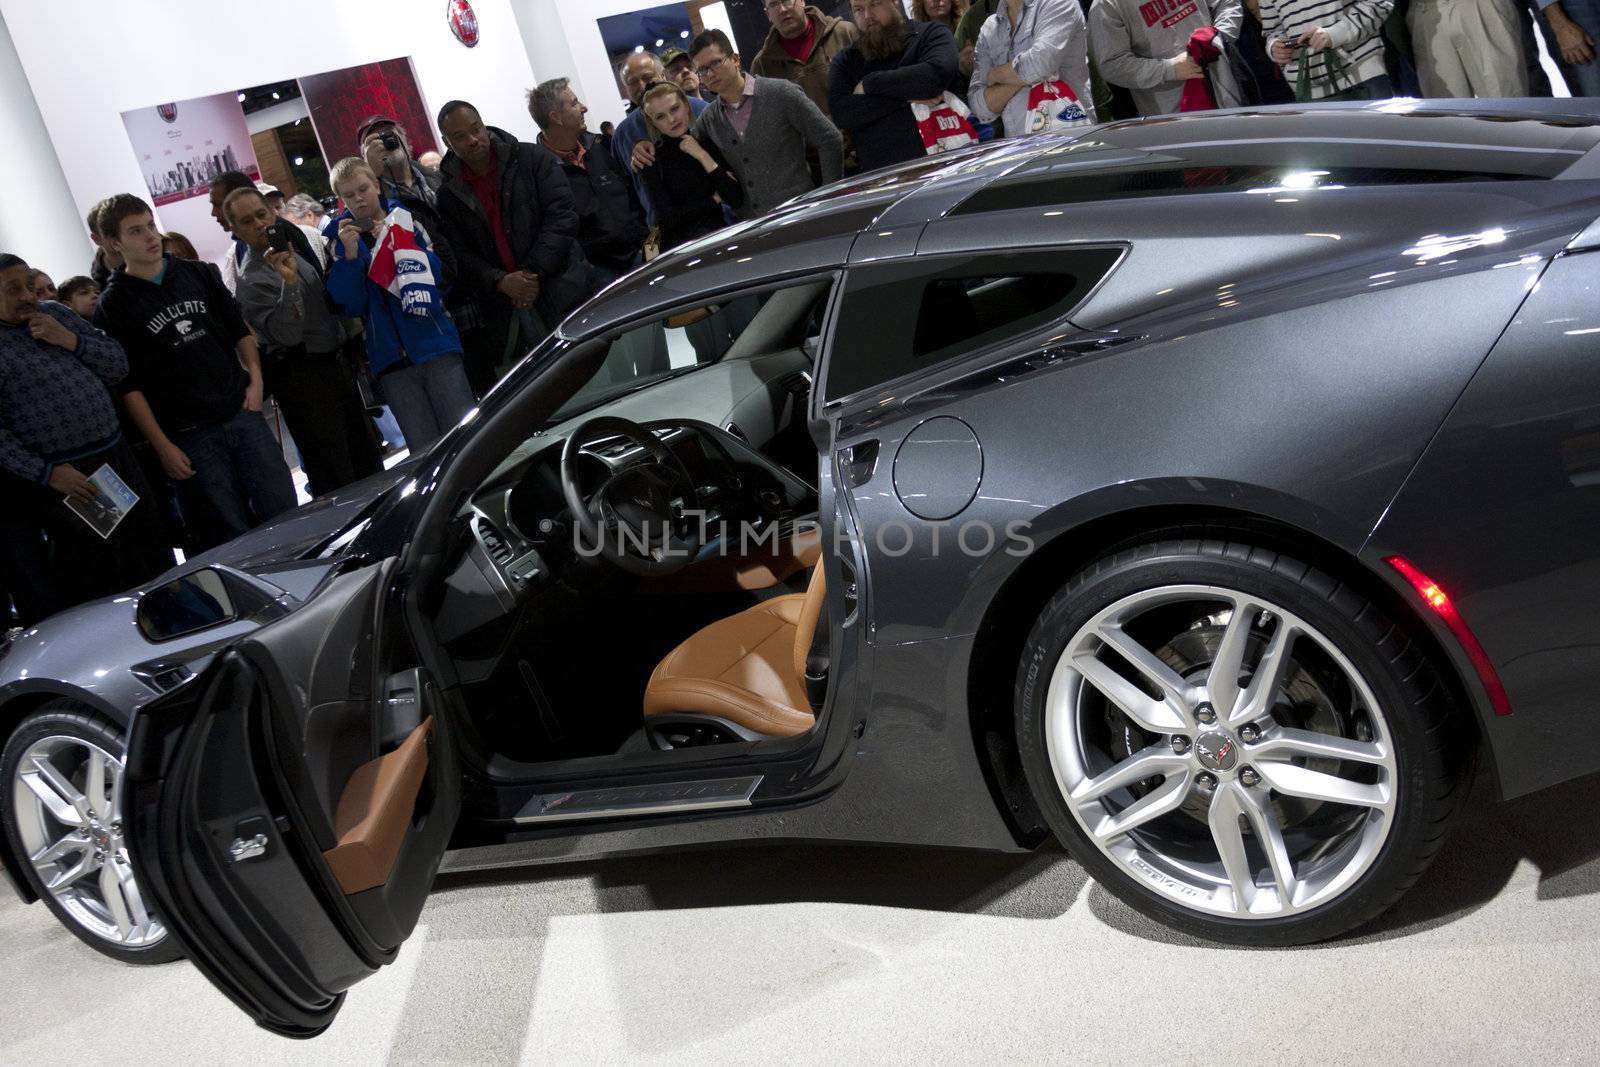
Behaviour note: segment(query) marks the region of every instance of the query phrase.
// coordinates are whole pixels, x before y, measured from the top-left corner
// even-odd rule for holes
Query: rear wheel
[[[77,937],[104,954],[129,963],[159,963],[176,959],[182,954],[157,915],[145,904],[133,875],[122,827],[122,783],[125,743],[120,733],[104,720],[65,700],[45,705],[25,718],[8,740],[0,757],[0,782],[4,782],[4,830],[35,892]]]
[[[1371,603],[1337,580],[1280,554],[1218,539],[1150,543],[1104,558],[1074,577],[1044,610],[1026,645],[1016,690],[1017,731],[1027,777],[1053,829],[1093,876],[1127,903],[1158,920],[1207,938],[1246,944],[1288,944],[1328,938],[1368,920],[1392,904],[1420,875],[1439,847],[1464,787],[1460,761],[1448,733],[1446,693],[1421,651]]]

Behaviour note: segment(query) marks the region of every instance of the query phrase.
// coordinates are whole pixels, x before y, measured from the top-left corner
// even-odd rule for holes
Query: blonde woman
[[[647,85],[640,101],[655,149],[654,161],[642,169],[641,176],[655,210],[660,233],[660,247],[663,252],[725,225],[723,204],[737,211],[744,203],[744,191],[714,143],[698,141],[691,130],[692,114],[689,99],[679,84],[660,80]]]

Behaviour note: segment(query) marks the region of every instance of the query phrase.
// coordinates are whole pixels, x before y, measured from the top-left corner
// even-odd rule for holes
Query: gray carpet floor
[[[1600,1062],[1594,1029],[1600,977],[1600,779],[1587,779],[1503,806],[1475,800],[1426,879],[1380,923],[1336,943],[1289,951],[1228,950],[1188,941],[1129,912],[1056,850],[1024,857],[897,849],[786,846],[611,859],[510,872],[444,876],[398,962],[353,990],[333,1028],[312,1043],[283,1040],[257,1029],[186,963],[138,969],[107,962],[58,928],[42,906],[24,907],[0,890],[0,1064],[69,1059],[113,1063],[545,1063],[642,1061],[683,1063],[1040,1061],[1122,1063],[1146,1060],[1230,1064],[1426,1061],[1451,1063]]]

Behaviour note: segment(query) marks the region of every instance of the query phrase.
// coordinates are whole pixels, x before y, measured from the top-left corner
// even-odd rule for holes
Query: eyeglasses
[[[723,65],[731,57],[727,56],[720,56],[709,61],[703,66],[695,68],[695,73],[702,79]]]
[[[805,0],[766,0],[764,7],[765,11],[769,13],[789,7],[803,6]]]

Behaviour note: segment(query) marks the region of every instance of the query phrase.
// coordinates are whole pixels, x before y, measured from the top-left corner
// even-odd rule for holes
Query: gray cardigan
[[[695,119],[694,130],[697,139],[712,141],[722,153],[744,189],[746,204],[741,214],[750,218],[765,214],[784,201],[816,187],[807,162],[806,148],[814,148],[818,154],[823,184],[834,181],[841,176],[843,156],[842,135],[797,85],[784,80],[754,76],[754,97],[749,106],[753,109],[744,137],[739,137],[724,113],[723,101],[718,97]]]

